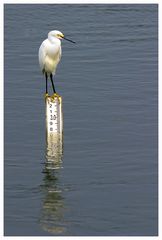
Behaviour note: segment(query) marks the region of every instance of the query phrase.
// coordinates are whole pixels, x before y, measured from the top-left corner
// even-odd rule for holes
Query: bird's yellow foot
[[[44,96],[45,100],[48,96],[49,97],[48,93],[45,93]]]
[[[54,93],[51,97],[53,100],[54,102],[56,97],[57,98],[60,104],[61,100],[61,96],[57,93]]]
[[[59,98],[61,96],[57,93],[55,93],[51,96],[54,98],[56,97]]]

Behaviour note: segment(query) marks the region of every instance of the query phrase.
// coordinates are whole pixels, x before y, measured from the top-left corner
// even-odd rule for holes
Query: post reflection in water
[[[45,194],[43,201],[43,205],[41,214],[41,218],[40,220],[42,228],[50,233],[56,235],[60,234],[59,235],[63,234],[66,230],[66,229],[63,223],[64,217],[64,200],[62,196],[62,192],[60,187],[59,186],[59,176],[60,170],[62,167],[63,145],[62,139],[62,134],[52,133],[51,133],[47,135],[46,156],[46,161],[44,171],[43,169],[44,176],[42,189]]]

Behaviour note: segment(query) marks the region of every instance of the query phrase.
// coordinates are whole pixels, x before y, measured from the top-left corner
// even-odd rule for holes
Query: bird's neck
[[[61,41],[57,38],[52,36],[53,37],[49,36],[48,37],[49,41],[53,44],[61,45]]]

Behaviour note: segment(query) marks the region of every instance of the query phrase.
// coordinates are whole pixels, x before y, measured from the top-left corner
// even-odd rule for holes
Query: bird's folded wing
[[[47,51],[46,51],[44,43],[42,43],[39,49],[39,64],[42,71],[44,71],[45,64],[45,60],[47,55]]]

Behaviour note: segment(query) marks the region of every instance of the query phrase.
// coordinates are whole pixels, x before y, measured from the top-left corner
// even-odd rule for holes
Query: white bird
[[[39,60],[39,64],[42,72],[46,79],[46,94],[48,94],[48,89],[47,85],[48,77],[50,77],[54,94],[56,93],[53,81],[53,75],[55,74],[57,66],[61,58],[62,51],[61,48],[61,39],[64,39],[73,43],[75,43],[75,42],[69,39],[65,38],[64,34],[57,30],[53,30],[48,33],[48,38],[42,42],[42,43],[39,49],[39,55],[38,53]]]

